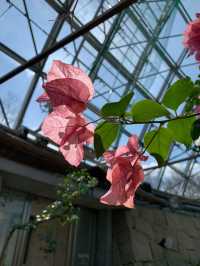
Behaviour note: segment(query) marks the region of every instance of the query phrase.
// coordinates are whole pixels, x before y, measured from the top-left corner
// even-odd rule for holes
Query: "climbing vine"
[[[27,231],[31,230],[35,230],[41,223],[45,223],[57,219],[63,224],[70,223],[77,221],[79,217],[79,209],[78,204],[76,204],[77,199],[87,194],[89,190],[96,186],[97,182],[96,178],[91,176],[87,170],[88,169],[82,169],[78,170],[75,170],[68,173],[64,178],[63,183],[58,185],[57,194],[57,200],[50,204],[38,214],[29,222],[25,223],[24,224],[20,223],[13,225],[8,234],[3,246],[2,251],[0,258],[0,266],[4,266],[5,259],[8,246],[13,235],[16,231],[23,230]],[[55,246],[55,241],[50,241],[47,248],[46,252],[50,252],[50,250],[54,250]]]

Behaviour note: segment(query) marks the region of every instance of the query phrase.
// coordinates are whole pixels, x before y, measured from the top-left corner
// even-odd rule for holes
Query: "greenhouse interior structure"
[[[0,0],[0,205],[0,266],[196,266],[200,266],[200,169],[200,63],[200,0]]]

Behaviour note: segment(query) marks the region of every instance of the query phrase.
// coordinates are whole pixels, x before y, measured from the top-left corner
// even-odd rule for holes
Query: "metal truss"
[[[34,53],[34,57],[28,60],[24,55],[9,47],[6,42],[0,42],[0,52],[20,64],[17,68],[0,77],[0,83],[3,89],[4,83],[23,71],[29,69],[34,74],[25,94],[13,126],[15,130],[24,124],[24,120],[33,98],[38,82],[46,77],[45,68],[50,54],[54,55],[58,49],[69,58],[67,62],[84,68],[95,84],[96,94],[93,100],[88,106],[87,118],[95,120],[100,114],[101,105],[106,102],[117,100],[129,91],[134,91],[136,99],[147,98],[160,101],[170,84],[177,78],[182,78],[187,75],[183,67],[192,67],[195,63],[184,63],[187,57],[187,53],[184,49],[176,59],[166,47],[171,40],[176,41],[183,33],[171,33],[177,13],[186,24],[191,18],[183,3],[171,0],[125,0],[121,1],[113,0],[94,0],[90,1],[82,0],[71,1],[39,0],[44,2],[56,13],[56,17],[49,33],[33,18],[26,0],[22,0],[22,7],[11,0],[4,0],[7,5],[0,15],[1,19],[13,9],[21,16],[25,18]],[[182,177],[181,186],[183,195],[187,196],[187,189],[189,185],[195,186],[196,181],[192,179],[197,177],[195,169],[198,160],[198,154],[190,154],[180,145],[173,145],[166,166],[158,171],[156,166],[145,167],[146,174],[152,175],[156,171],[158,181],[157,188],[161,190],[168,177],[166,172],[170,170]],[[120,133],[114,147],[125,141],[135,129],[125,127]],[[34,29],[35,28],[47,37],[40,52],[39,50]],[[142,139],[146,131],[150,129],[150,125],[139,129],[138,135]],[[61,39],[59,37],[65,25],[69,28],[69,34]],[[7,117],[5,108],[3,108],[3,116],[7,118],[5,124],[10,125]],[[187,161],[186,165],[181,170],[178,166]],[[154,86],[158,87],[156,92],[150,88]],[[163,36],[163,29],[166,30]],[[65,60],[62,57],[57,59]]]

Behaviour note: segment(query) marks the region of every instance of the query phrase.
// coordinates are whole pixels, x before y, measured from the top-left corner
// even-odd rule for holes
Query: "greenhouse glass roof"
[[[83,36],[76,39],[33,66],[28,68],[1,84],[0,97],[1,103],[1,123],[9,127],[16,129],[22,126],[27,127],[32,133],[40,132],[41,123],[47,114],[45,106],[39,105],[36,101],[37,97],[43,92],[42,82],[54,58],[82,68],[93,80],[95,90],[95,95],[84,115],[91,121],[98,119],[100,108],[107,102],[117,101],[129,91],[134,91],[133,102],[145,98],[153,99],[159,101],[170,84],[178,79],[188,76],[195,80],[198,74],[198,67],[194,57],[189,56],[183,45],[183,33],[188,22],[195,17],[195,13],[200,10],[200,2],[195,0],[140,0],[118,14],[112,17]],[[114,6],[120,2],[116,0],[79,0],[75,1],[49,0],[0,0],[0,78],[12,70],[44,51],[63,38],[79,29],[84,25]],[[155,160],[151,158],[143,164],[145,171],[146,181],[150,182],[154,188],[185,196],[198,198],[200,189],[199,165],[200,161],[197,154],[191,151],[187,151],[183,145],[173,144],[167,166],[158,169]],[[142,138],[146,130],[150,129],[150,125],[126,125],[113,145],[114,147],[127,142],[127,138],[134,133]],[[103,165],[103,160],[88,160],[87,163]],[[68,7],[71,3],[70,13]]]

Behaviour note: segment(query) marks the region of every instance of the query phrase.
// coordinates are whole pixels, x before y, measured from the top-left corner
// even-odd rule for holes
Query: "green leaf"
[[[149,121],[156,118],[169,115],[169,112],[160,104],[152,100],[146,99],[136,103],[132,108],[132,116],[134,121],[139,122],[144,122]]]
[[[194,99],[193,98],[189,98],[186,102],[185,106],[184,107],[184,112],[186,112],[187,113],[192,111],[194,104]]]
[[[103,122],[96,127],[94,137],[94,145],[95,151],[97,158],[101,156],[110,146],[114,141],[118,135],[120,129],[120,125],[107,122]]]
[[[162,103],[167,107],[174,110],[177,110],[180,105],[195,91],[195,87],[192,81],[188,78],[186,79],[182,79],[177,81],[169,88],[164,96]]]
[[[195,140],[199,138],[200,134],[200,119],[197,120],[196,119],[192,125],[191,134],[192,139]]]
[[[109,116],[122,116],[125,112],[127,107],[133,96],[133,92],[130,93],[123,97],[120,101],[116,102],[110,103],[105,104],[102,108],[101,111],[102,116],[106,117]]]
[[[172,135],[169,129],[165,128],[159,128],[161,129],[154,130],[146,133],[144,137],[144,141],[145,149],[148,145],[147,151],[157,160],[159,166],[162,166],[167,158],[168,156],[170,147],[172,143],[173,139]],[[150,142],[150,146],[149,144]]]
[[[175,140],[186,145],[191,145],[192,141],[191,132],[192,126],[195,120],[195,117],[190,117],[192,118],[188,118],[175,120],[168,122],[168,129],[170,129],[172,133]]]

